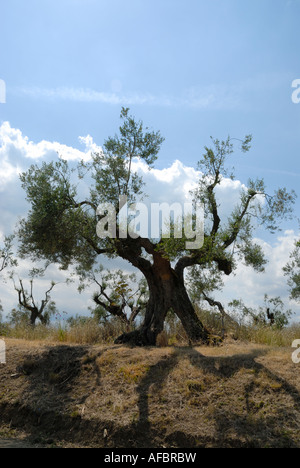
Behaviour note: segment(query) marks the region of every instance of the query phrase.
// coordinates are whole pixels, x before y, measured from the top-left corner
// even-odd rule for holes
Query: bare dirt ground
[[[226,342],[220,347],[201,347],[133,348],[118,346],[65,345],[7,339],[7,364],[0,364],[0,448],[37,447],[176,448],[217,447],[279,447],[300,448],[300,364],[294,364],[291,359],[292,349],[275,348],[245,343]]]

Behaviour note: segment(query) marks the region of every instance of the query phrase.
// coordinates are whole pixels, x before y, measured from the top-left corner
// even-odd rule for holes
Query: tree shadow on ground
[[[85,365],[92,366],[93,379],[86,393],[75,399],[77,405],[83,404],[86,400],[101,383],[101,374],[95,360],[110,348],[109,346],[98,351],[96,355],[90,355],[90,346],[81,345],[60,345],[56,346],[50,346],[40,355],[31,354],[23,357],[22,363],[16,369],[20,378],[25,377],[28,385],[22,395],[22,400],[12,403],[0,402],[0,421],[5,424],[9,423],[10,427],[21,429],[30,435],[24,440],[24,444],[29,443],[50,443],[64,439],[71,442],[83,442],[88,439],[88,434],[97,433],[99,424],[93,421],[85,423],[80,414],[75,411],[71,414],[69,409],[74,407],[74,401],[73,390],[77,387],[80,376]],[[86,428],[86,436],[82,435],[82,430]]]
[[[76,404],[82,404],[101,384],[101,372],[95,361],[107,351],[118,348],[109,346],[97,351],[96,355],[90,355],[90,346],[71,346],[63,345],[50,348],[40,356],[32,360],[24,360],[23,371],[27,377],[29,385],[24,396],[28,404],[0,404],[1,419],[12,423],[16,427],[24,428],[40,443],[40,438],[51,441],[64,440],[74,444],[92,444],[103,447],[134,448],[156,448],[164,446],[182,448],[211,447],[300,447],[300,441],[284,428],[299,425],[300,395],[297,388],[258,361],[266,352],[261,349],[253,350],[248,353],[229,356],[205,356],[193,348],[174,348],[173,352],[149,367],[135,388],[138,396],[138,420],[125,427],[119,425],[112,421],[105,421],[98,418],[87,419],[81,414],[69,414],[67,407],[74,406],[74,389],[77,389],[77,380],[87,362],[91,366],[93,378],[88,387],[87,393],[76,399]],[[151,423],[151,404],[148,396],[162,389],[171,373],[182,360],[187,360],[206,375],[214,376],[225,382],[238,374],[241,369],[249,370],[249,378],[242,388],[240,396],[244,400],[245,409],[242,413],[231,407],[215,407],[207,424],[213,427],[213,435],[200,432],[196,435],[177,427],[163,428]],[[263,372],[278,389],[279,394],[290,399],[293,404],[274,408],[265,415],[256,418],[251,397],[257,389],[256,376]],[[105,440],[102,436],[105,429],[109,435]],[[195,427],[197,427],[197,413],[195,409]],[[280,431],[283,421],[285,426]]]
[[[300,409],[300,393],[295,387],[260,363],[256,359],[268,352],[261,349],[254,350],[249,353],[230,356],[205,356],[193,348],[175,348],[173,354],[150,367],[149,371],[139,384],[137,390],[139,397],[139,419],[137,426],[143,433],[145,440],[152,441],[155,436],[149,420],[149,387],[155,385],[154,390],[162,387],[168,376],[177,365],[181,359],[189,359],[191,364],[206,373],[211,374],[221,379],[226,380],[233,377],[242,369],[250,371],[253,375],[252,382],[244,387],[243,397],[245,401],[246,409],[245,414],[238,414],[233,407],[220,409],[216,407],[210,421],[215,427],[215,433],[213,438],[206,436],[190,436],[185,432],[178,430],[165,436],[167,441],[172,447],[204,447],[208,446],[221,447],[266,447],[274,445],[281,447],[300,447],[300,440],[297,444],[288,432],[279,430],[282,421],[296,422],[299,417],[297,413]],[[282,408],[264,417],[255,419],[253,416],[254,410],[251,406],[251,393],[255,391],[255,376],[262,372],[267,376],[281,392],[292,397],[294,408]],[[234,428],[235,436],[232,435],[232,428]]]

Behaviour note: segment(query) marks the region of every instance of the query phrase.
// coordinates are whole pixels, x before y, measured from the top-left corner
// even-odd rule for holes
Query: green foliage
[[[98,324],[102,324],[100,323],[106,324],[109,319],[109,315],[108,313],[103,306],[99,305],[94,305],[96,306],[92,307],[91,306],[88,308],[92,316]]]
[[[296,196],[294,191],[288,193],[285,188],[278,189],[272,196],[267,193],[263,179],[250,180],[241,190],[239,203],[235,206],[227,219],[221,220],[219,214],[219,202],[216,190],[225,176],[234,180],[234,171],[227,168],[227,162],[234,150],[233,139],[229,138],[224,141],[212,139],[212,148],[205,147],[205,152],[199,163],[198,168],[202,174],[200,178],[198,187],[194,192],[195,200],[204,204],[205,208],[205,238],[204,245],[199,256],[198,267],[193,269],[189,274],[189,289],[192,297],[201,297],[201,290],[209,292],[222,287],[220,272],[231,273],[239,262],[243,262],[247,266],[251,266],[255,271],[263,273],[267,262],[261,246],[254,241],[254,232],[260,225],[273,233],[280,228],[280,221],[284,219],[290,219]],[[241,142],[240,148],[243,153],[249,151],[252,138],[249,134]]]
[[[277,190],[273,196],[267,195],[264,179],[249,180],[247,186],[241,189],[239,204],[233,208],[231,215],[222,224],[219,215],[219,204],[216,193],[217,186],[221,184],[224,176],[234,178],[234,174],[226,168],[226,163],[233,151],[232,139],[228,137],[227,141],[212,140],[213,144],[212,148],[205,147],[206,151],[199,163],[198,168],[202,173],[198,187],[194,193],[195,199],[205,204],[205,233],[207,240],[206,245],[210,251],[206,250],[210,255],[211,260],[214,256],[219,256],[222,251],[227,253],[231,251],[232,257],[244,261],[246,265],[251,266],[258,271],[263,271],[266,261],[261,247],[253,242],[253,230],[260,225],[273,232],[279,228],[279,221],[290,217],[295,199],[295,192],[288,193],[285,188]],[[241,150],[245,152],[249,151],[252,137],[248,135],[241,143]]]
[[[283,268],[285,276],[287,276],[288,280],[288,285],[290,289],[290,297],[295,300],[299,302],[300,298],[300,241],[296,241],[294,249],[290,255],[290,260],[284,268]]]
[[[250,320],[251,325],[270,326],[276,329],[281,329],[287,326],[292,315],[292,310],[284,310],[284,303],[280,297],[269,298],[267,294],[264,295],[264,305],[256,309],[250,308],[245,305],[242,299],[231,301],[228,305],[232,310],[233,317],[239,317],[241,322]]]
[[[91,269],[97,256],[102,253],[114,256],[116,248],[115,242],[110,239],[99,239],[96,234],[97,214],[97,207],[102,202],[111,202],[118,210],[119,196],[124,195],[128,196],[128,202],[132,203],[142,196],[143,181],[132,169],[132,163],[135,158],[144,160],[151,167],[156,159],[163,140],[159,132],[144,131],[142,123],[134,120],[129,114],[128,109],[122,109],[121,116],[123,124],[120,128],[120,134],[105,141],[102,152],[93,154],[91,162],[85,164],[83,160],[77,167],[77,177],[74,170],[70,168],[68,162],[62,159],[58,161],[49,163],[43,163],[41,167],[34,165],[25,173],[21,175],[22,186],[26,192],[27,198],[31,205],[31,209],[27,218],[22,220],[18,235],[21,242],[20,255],[25,256],[31,256],[34,260],[41,259],[60,264],[62,268],[66,268],[75,261],[87,269]],[[82,179],[87,179],[90,187],[89,194],[85,200],[79,200],[80,183]],[[72,184],[74,177],[76,183]]]
[[[46,324],[46,325],[50,323],[51,317],[52,317],[59,314],[58,310],[54,301],[50,301],[46,306],[43,312],[44,324]]]
[[[22,326],[28,325],[28,324],[30,320],[30,315],[29,311],[26,310],[20,306],[17,307],[19,308],[15,308],[11,310],[7,317],[8,323],[15,326],[19,326],[24,325]]]
[[[202,294],[204,292],[207,294],[219,290],[221,290],[224,284],[221,273],[217,267],[213,262],[210,266],[209,264],[205,270],[199,266],[194,266],[189,269],[187,279],[187,285],[190,296],[193,303],[198,304],[201,299],[203,299]]]
[[[41,168],[33,165],[27,172],[21,175],[22,186],[26,191],[28,201],[32,204],[27,220],[22,220],[19,235],[22,242],[20,252],[21,256],[28,255],[36,260],[42,258],[54,263],[61,263],[63,268],[68,266],[75,257],[79,262],[82,258],[86,263],[93,260],[96,252],[83,240],[88,236],[95,240],[96,236],[94,227],[95,217],[83,211],[81,207],[77,206],[74,200],[76,189],[70,185],[71,172],[66,161],[61,160],[57,162],[43,163]]]
[[[21,305],[19,305],[18,308],[13,308],[8,317],[9,323],[15,326],[26,325],[30,323],[30,311]],[[42,314],[43,320],[43,325],[49,325],[52,317],[58,314],[58,310],[54,301],[50,301],[45,307]]]
[[[97,286],[97,290],[93,296],[96,306],[90,309],[93,316],[98,322],[105,322],[109,319],[111,315],[116,315],[129,321],[145,309],[148,299],[149,292],[145,279],[137,280],[136,274],[125,274],[122,270],[110,271],[105,271],[101,264],[99,267],[91,270],[85,270],[79,267],[75,270],[79,276],[80,282],[78,290],[81,292],[88,287]]]
[[[17,266],[17,261],[14,257],[13,251],[12,251],[14,236],[12,235],[10,236],[6,236],[4,239],[3,245],[0,249],[0,272],[9,267],[12,267]]]
[[[91,200],[96,207],[101,203],[112,203],[118,212],[118,204],[120,196],[127,196],[128,200],[130,204],[140,199],[143,194],[143,182],[141,177],[132,168],[132,164],[135,159],[143,160],[148,166],[150,170],[157,158],[158,153],[164,140],[161,136],[159,132],[149,132],[147,128],[144,130],[142,121],[136,121],[133,117],[129,115],[129,109],[122,108],[120,117],[124,124],[119,127],[119,134],[104,141],[103,150],[98,153],[93,155],[92,162],[81,165],[84,169],[90,171],[95,183],[94,187],[91,191]]]

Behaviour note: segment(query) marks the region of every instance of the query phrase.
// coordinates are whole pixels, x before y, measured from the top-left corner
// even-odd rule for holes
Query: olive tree
[[[279,221],[289,215],[294,201],[294,195],[281,188],[272,195],[267,194],[263,179],[251,180],[242,188],[238,205],[232,207],[232,214],[221,222],[216,190],[224,178],[229,176],[227,169],[228,161],[233,150],[233,141],[229,138],[223,142],[212,138],[212,147],[206,147],[198,166],[200,173],[199,184],[193,195],[194,202],[205,204],[205,228],[203,245],[193,249],[182,239],[166,239],[162,237],[154,241],[150,236],[118,236],[122,228],[119,217],[124,197],[132,204],[140,201],[145,194],[143,180],[132,164],[136,159],[141,160],[151,169],[154,165],[163,142],[160,132],[151,131],[129,114],[129,108],[121,111],[121,124],[118,134],[105,140],[101,150],[93,154],[90,162],[79,164],[77,174],[62,155],[59,160],[33,166],[20,177],[31,207],[27,217],[22,222],[19,232],[21,244],[21,254],[58,263],[65,269],[75,262],[85,269],[91,269],[101,255],[110,258],[120,257],[128,262],[144,276],[148,284],[149,298],[143,322],[136,330],[118,337],[117,342],[131,342],[137,345],[155,345],[158,334],[163,330],[166,314],[171,310],[178,316],[191,342],[206,342],[209,338],[209,332],[198,318],[186,288],[185,273],[187,269],[196,265],[204,270],[213,265],[223,274],[229,275],[235,270],[238,260],[243,259],[247,265],[251,265],[260,272],[265,262],[262,250],[253,240],[254,220],[273,232],[277,229]],[[97,237],[96,227],[103,216],[99,215],[98,206],[107,202],[114,206],[116,217],[116,236]],[[247,136],[239,146],[239,150],[246,152],[250,150],[251,136]],[[82,197],[80,190],[80,182],[85,182],[89,188]]]
[[[108,317],[112,316],[120,318],[127,327],[132,326],[138,315],[146,308],[148,300],[148,289],[144,279],[138,281],[135,273],[129,274],[122,271],[123,270],[109,271],[105,270],[101,264],[98,268],[87,270],[83,270],[79,267],[76,271],[79,276],[80,282],[78,289],[80,293],[87,288],[97,287],[93,295],[93,300],[96,306],[96,310],[100,311]]]
[[[17,293],[20,310],[26,312],[29,316],[29,324],[34,327],[38,318],[41,323],[45,325],[49,324],[51,316],[55,314],[57,311],[55,304],[51,299],[51,292],[56,285],[56,283],[52,282],[47,290],[44,294],[44,298],[38,303],[34,296],[34,280],[32,277],[29,282],[29,290],[26,289],[24,285],[24,281],[20,278],[16,284],[12,276],[14,284],[15,290]]]

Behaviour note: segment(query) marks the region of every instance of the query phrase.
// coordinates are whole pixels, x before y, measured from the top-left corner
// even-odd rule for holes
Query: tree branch
[[[74,208],[78,208],[86,205],[91,207],[96,213],[97,209],[97,206],[93,203],[89,201],[86,200],[78,203],[73,200],[72,199],[73,205]]]
[[[219,216],[218,213],[218,208],[215,196],[214,190],[220,181],[219,177],[220,175],[219,170],[215,169],[215,167],[214,166],[215,172],[215,179],[213,183],[207,188],[208,196],[208,198],[211,210],[213,217],[213,226],[211,232],[211,236],[213,236],[217,233],[221,221]]]
[[[258,193],[253,191],[249,195],[246,200],[245,205],[241,213],[237,218],[235,222],[235,224],[231,234],[223,244],[222,248],[224,250],[234,243],[237,238],[240,231],[241,225],[242,222],[247,213],[250,203],[255,197]]]

